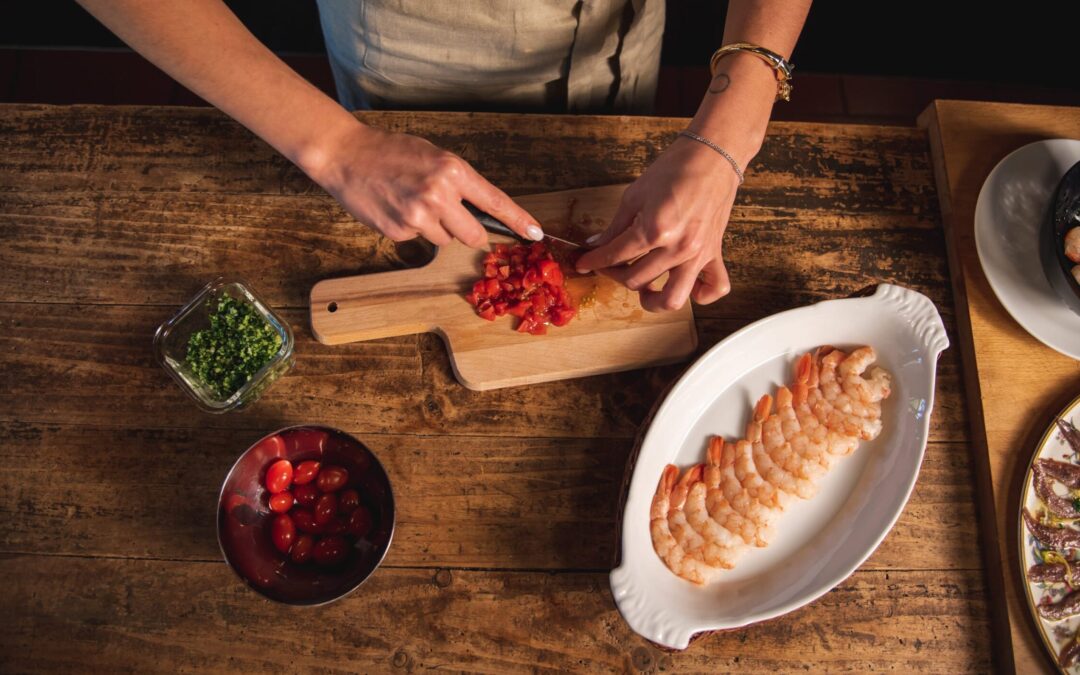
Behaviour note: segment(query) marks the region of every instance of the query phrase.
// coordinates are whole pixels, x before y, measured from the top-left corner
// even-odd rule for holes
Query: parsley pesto
[[[257,311],[250,303],[222,295],[212,308],[209,317],[209,327],[191,334],[187,346],[186,363],[192,372],[204,385],[223,399],[232,395],[277,354],[282,344],[281,335]]]

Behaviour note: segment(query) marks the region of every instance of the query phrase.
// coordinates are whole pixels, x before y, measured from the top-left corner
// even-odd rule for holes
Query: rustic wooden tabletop
[[[0,495],[0,576],[7,581],[0,616],[0,669],[9,671],[394,670],[798,670],[986,671],[992,667],[986,584],[979,551],[966,411],[956,349],[943,354],[927,455],[911,503],[879,549],[854,575],[811,605],[763,625],[702,637],[681,654],[659,651],[625,627],[608,590],[622,477],[639,423],[684,365],[487,392],[470,392],[455,382],[439,338],[430,334],[327,348],[312,340],[306,318],[306,294],[319,278],[407,266],[410,257],[353,221],[336,203],[260,140],[210,109],[6,106],[0,108],[0,456],[6,481]],[[925,132],[912,128],[775,123],[737,201],[724,248],[735,291],[716,305],[696,308],[701,351],[762,316],[887,281],[915,288],[935,301],[951,333],[955,324],[943,235]],[[330,424],[357,434],[381,457],[394,483],[399,509],[396,537],[385,563],[358,592],[327,607],[303,609],[273,604],[247,589],[221,560],[214,529],[217,491],[236,455],[270,429],[305,422]],[[682,119],[414,113],[365,114],[371,124],[421,135],[463,156],[512,195],[632,181],[685,124]],[[153,361],[152,332],[208,280],[223,272],[243,275],[294,324],[297,367],[247,412],[217,417],[200,413]]]

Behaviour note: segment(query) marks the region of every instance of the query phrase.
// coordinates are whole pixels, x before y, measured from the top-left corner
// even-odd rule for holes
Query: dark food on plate
[[[1070,523],[1080,519],[1080,464],[1039,457],[1032,464],[1032,486],[1045,507],[1034,514],[1025,507],[1022,511],[1022,517],[1028,531],[1035,540],[1035,556],[1043,562],[1032,565],[1027,571],[1027,579],[1031,582],[1063,587],[1043,597],[1036,607],[1040,616],[1051,621],[1060,621],[1080,614],[1080,591],[1076,590],[1080,581],[1080,567],[1074,553],[1080,548],[1080,530]],[[1057,419],[1056,425],[1075,455],[1080,449],[1080,432],[1068,421]],[[1070,666],[1080,653],[1077,642],[1075,639],[1068,641],[1057,658],[1063,667]],[[1055,483],[1060,483],[1065,489],[1063,494],[1057,491]],[[1067,591],[1063,596],[1056,595],[1063,591]]]
[[[861,441],[875,439],[882,429],[881,402],[891,394],[891,375],[881,367],[871,367],[877,357],[869,345],[847,353],[828,346],[802,356],[797,362],[792,390],[784,385],[777,390],[775,412],[772,397],[766,394],[757,404],[744,438],[730,443],[715,435],[710,441],[706,463],[689,467],[680,479],[677,466],[666,465],[650,509],[650,532],[654,548],[665,565],[679,576],[699,585],[708,582],[724,569],[731,569],[740,555],[750,546],[762,547],[768,545],[774,520],[794,498],[809,499],[817,493],[817,483],[836,462],[855,451]]]
[[[209,327],[192,333],[188,342],[185,362],[197,379],[222,399],[227,398],[237,391],[274,358],[283,345],[281,336],[259,313],[249,302],[222,295],[209,315]]]
[[[1072,263],[1072,266],[1059,257],[1062,265],[1068,268],[1073,278],[1080,284],[1080,163],[1077,163],[1062,177],[1055,194],[1051,215],[1051,226],[1065,259]]]
[[[498,244],[482,259],[483,277],[474,283],[472,291],[465,296],[480,317],[492,321],[497,317],[509,314],[520,319],[516,328],[518,332],[540,335],[547,334],[547,325],[564,326],[572,319],[576,312],[564,282],[564,276],[559,263],[541,241],[527,245],[514,245]]]

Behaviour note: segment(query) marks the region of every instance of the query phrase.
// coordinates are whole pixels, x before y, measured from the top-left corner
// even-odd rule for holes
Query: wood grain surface
[[[0,494],[0,569],[14,584],[0,626],[0,671],[411,671],[429,668],[486,671],[822,671],[985,672],[993,665],[962,380],[956,349],[942,355],[928,454],[915,492],[899,523],[865,566],[832,592],[791,615],[747,629],[702,637],[683,653],[663,653],[629,631],[614,608],[606,578],[614,557],[616,513],[624,467],[641,421],[684,366],[675,365],[483,393],[457,385],[443,344],[432,334],[328,347],[313,340],[307,321],[307,294],[318,279],[414,267],[425,258],[415,247],[397,247],[353,222],[333,200],[260,141],[215,111],[173,108],[7,106],[0,110],[0,460],[13,480]],[[724,247],[734,292],[713,306],[695,307],[700,353],[745,324],[784,309],[850,294],[882,280],[914,288],[935,300],[951,333],[956,322],[926,136],[916,129],[774,123],[737,199]],[[239,452],[270,429],[301,422],[327,423],[357,433],[380,455],[399,494],[400,520],[387,563],[355,595],[324,608],[301,610],[272,605],[241,585],[218,557],[211,514],[223,474]],[[375,112],[362,118],[381,127],[421,135],[463,156],[514,195],[631,182],[686,124],[682,119]],[[297,366],[249,411],[210,417],[197,411],[152,360],[152,331],[207,281],[223,271],[244,276],[291,322],[297,335]]]
[[[1050,138],[1080,138],[1080,108],[938,101],[923,113],[919,124],[929,130],[948,242],[954,292],[958,300],[961,347],[981,493],[980,502],[990,585],[993,590],[999,660],[1005,668],[1019,673],[1056,671],[1048,657],[1025,604],[1018,560],[1017,541],[1020,485],[1037,441],[1064,405],[1077,395],[1080,363],[1043,345],[1016,323],[994,295],[980,265],[974,241],[974,210],[981,186],[995,165],[1009,153],[1029,143]]]

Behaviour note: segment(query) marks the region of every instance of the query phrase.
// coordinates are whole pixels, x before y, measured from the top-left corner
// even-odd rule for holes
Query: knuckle
[[[663,300],[661,304],[664,309],[670,311],[675,311],[681,309],[685,303],[684,299],[676,297],[668,297]]]
[[[445,153],[437,160],[436,175],[445,181],[453,181],[461,177],[464,172],[463,161],[455,155],[449,153]]]

